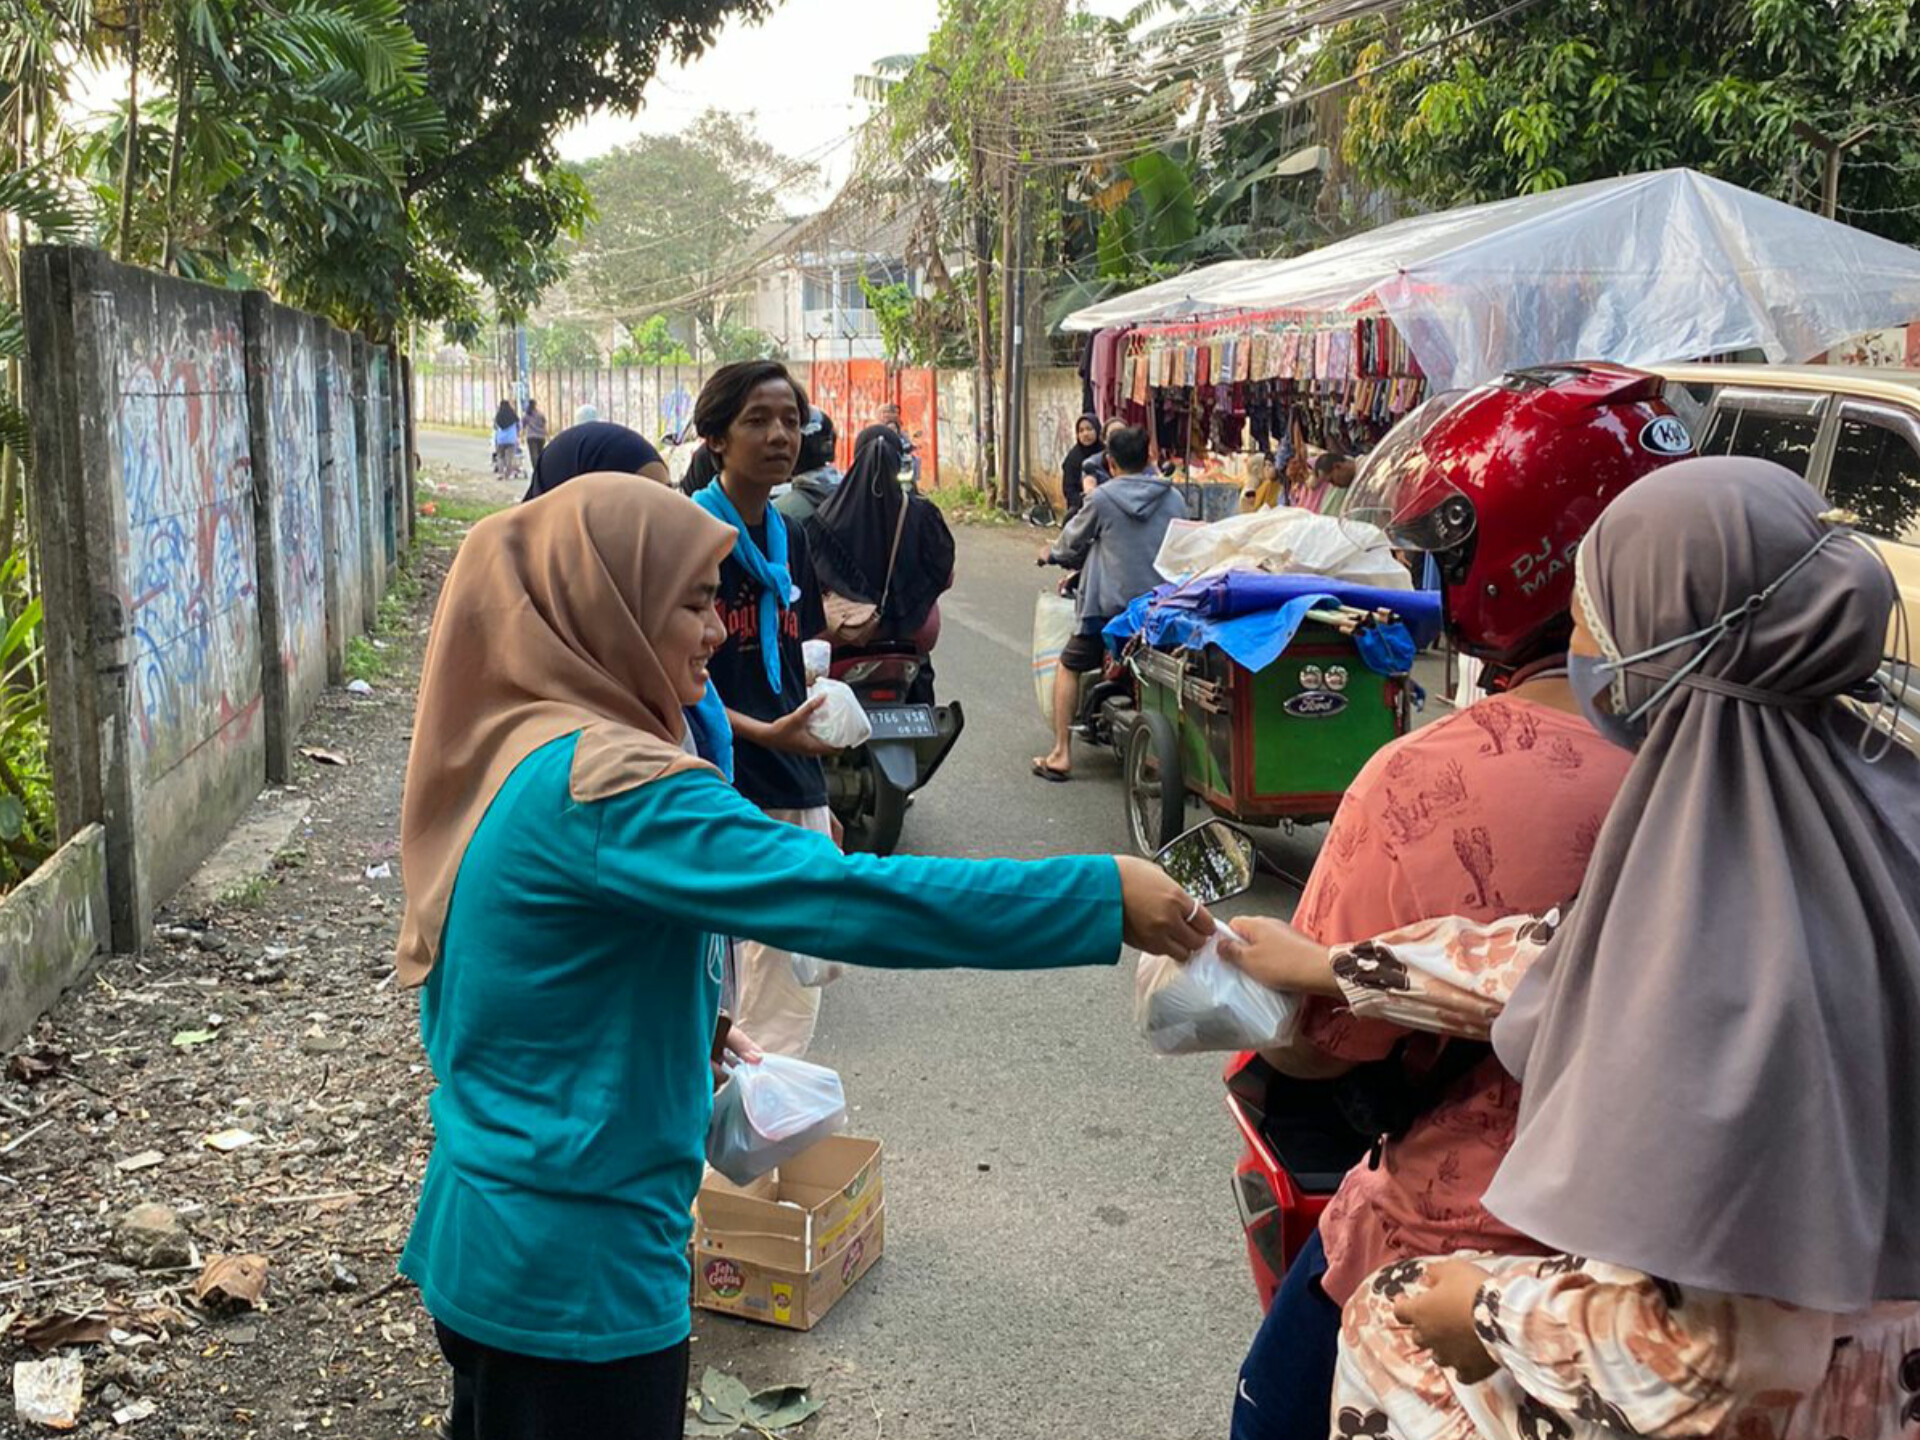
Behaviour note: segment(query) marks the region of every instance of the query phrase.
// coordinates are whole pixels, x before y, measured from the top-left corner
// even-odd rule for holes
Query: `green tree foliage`
[[[685,316],[697,325],[703,346],[717,355],[754,234],[786,213],[786,196],[810,183],[813,171],[782,156],[753,132],[751,117],[708,110],[681,134],[644,137],[580,167],[579,175],[597,213],[573,254],[574,265],[600,304],[635,331],[655,315]]]
[[[382,333],[411,308],[403,291],[417,236],[398,181],[407,162],[442,145],[446,134],[438,109],[425,93],[425,53],[402,19],[400,0],[294,0],[273,7],[244,0],[169,0],[137,7],[141,77],[156,81],[156,98],[138,106],[130,151],[126,107],[91,137],[84,162],[103,216],[114,217],[102,237],[127,258],[209,280],[271,284],[286,300],[332,314],[349,325]],[[122,32],[127,58],[134,58],[134,29]]]
[[[537,368],[589,368],[601,365],[602,357],[598,340],[590,327],[576,321],[559,321],[528,331],[529,361]]]
[[[588,198],[576,175],[558,163],[553,138],[569,125],[598,110],[633,111],[661,56],[685,61],[707,48],[728,18],[763,19],[772,6],[765,0],[483,0],[406,0],[406,19],[427,49],[427,90],[446,117],[449,143],[441,152],[409,162],[404,187],[431,246],[427,279],[435,257],[479,275],[511,314],[525,309],[559,273],[558,242],[581,228],[590,213]]]
[[[1348,27],[1318,57],[1323,77],[1366,69],[1409,49],[1454,34],[1453,44],[1364,77],[1348,108],[1345,154],[1364,176],[1436,209],[1668,166],[1687,166],[1803,206],[1817,206],[1826,149],[1817,139],[1856,140],[1840,171],[1840,219],[1910,243],[1920,239],[1920,120],[1912,105],[1920,86],[1920,36],[1910,0],[1679,0],[1662,6],[1619,0],[1538,5],[1468,34],[1465,29],[1502,8],[1492,0],[1432,0],[1397,16],[1391,35],[1372,22]]]
[[[614,352],[611,363],[617,366],[679,365],[694,363],[694,357],[673,331],[666,315],[655,315],[630,332],[629,342]]]

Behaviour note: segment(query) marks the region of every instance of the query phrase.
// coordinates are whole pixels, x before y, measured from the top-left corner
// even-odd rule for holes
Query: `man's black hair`
[[[1340,466],[1357,463],[1352,456],[1330,451],[1322,453],[1314,462],[1314,473],[1323,478],[1329,475]]]
[[[770,381],[783,381],[791,387],[803,418],[809,413],[810,402],[805,390],[782,363],[772,360],[734,362],[722,367],[707,380],[696,403],[693,420],[694,431],[702,438],[710,441],[723,438],[746,405],[748,397],[757,387]]]
[[[1147,467],[1150,451],[1150,444],[1146,429],[1138,426],[1124,426],[1115,430],[1107,437],[1106,448],[1115,476],[1140,473]]]
[[[812,435],[803,434],[798,458],[795,469],[796,474],[804,474],[832,463],[836,452],[837,434],[831,415],[821,413],[818,428]]]

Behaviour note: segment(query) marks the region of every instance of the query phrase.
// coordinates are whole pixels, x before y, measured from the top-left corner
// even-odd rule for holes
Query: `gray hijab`
[[[1861,754],[1869,729],[1836,698],[1876,674],[1898,593],[1882,562],[1854,536],[1840,532],[1794,571],[1827,531],[1817,493],[1787,470],[1767,462],[1720,458],[1679,462],[1638,483],[1607,509],[1579,553],[1582,604],[1611,660],[1704,630],[1785,575],[1789,577],[1649,713],[1647,738],[1601,833],[1578,903],[1493,1030],[1499,1057],[1525,1084],[1516,1138],[1485,1199],[1498,1218],[1558,1250],[1635,1267],[1668,1281],[1848,1314],[1881,1300],[1920,1299],[1920,761],[1898,746],[1872,765]],[[1613,708],[1642,705],[1706,646],[1700,640],[1628,669]]]

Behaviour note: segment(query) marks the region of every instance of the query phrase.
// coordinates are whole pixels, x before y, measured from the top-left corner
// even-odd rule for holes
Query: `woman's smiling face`
[[[704,697],[709,682],[708,663],[724,641],[726,633],[716,608],[717,574],[711,574],[692,583],[674,605],[661,632],[654,639],[654,648],[682,706],[697,705]]]

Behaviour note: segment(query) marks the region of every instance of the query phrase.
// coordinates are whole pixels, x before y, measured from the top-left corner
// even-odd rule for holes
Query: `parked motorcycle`
[[[935,703],[929,657],[912,642],[887,641],[835,651],[829,674],[852,688],[873,727],[872,737],[864,744],[825,759],[830,807],[844,829],[847,849],[882,855],[891,854],[898,843],[910,797],[933,778],[965,727],[961,703]]]

